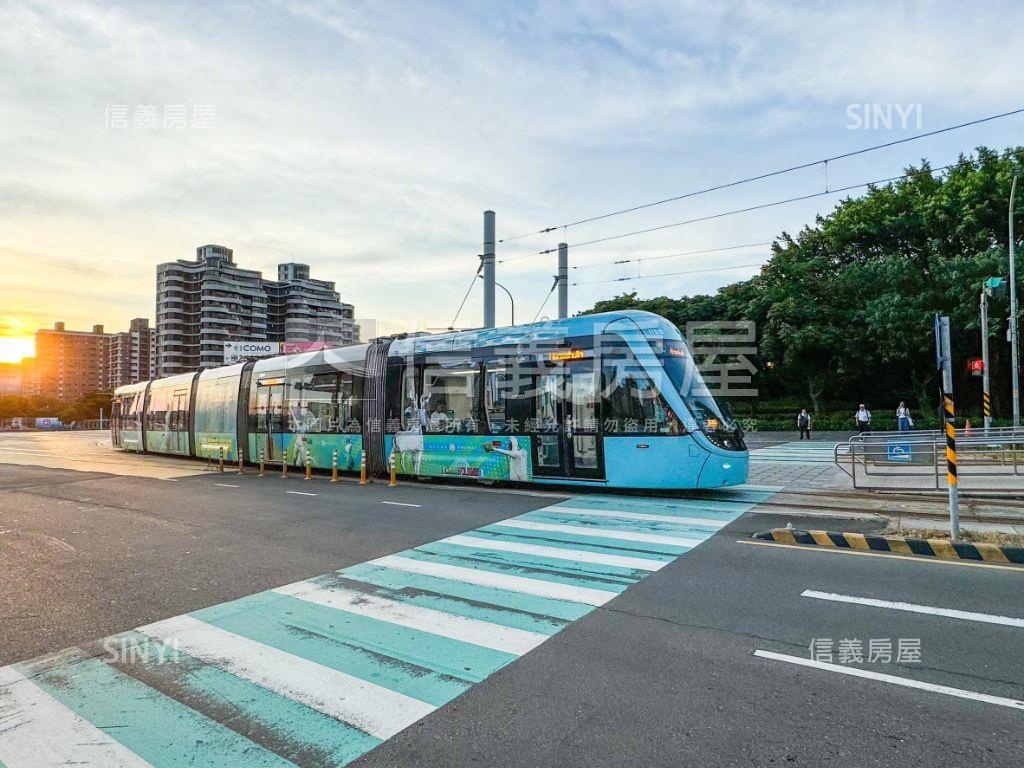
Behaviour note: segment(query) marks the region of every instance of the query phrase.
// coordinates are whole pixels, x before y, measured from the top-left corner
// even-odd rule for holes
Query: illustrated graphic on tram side
[[[386,443],[388,454],[395,446],[396,470],[399,474],[418,476],[462,477],[486,480],[501,480],[517,482],[528,482],[532,473],[530,458],[530,442],[528,437],[508,436],[504,437],[452,435],[432,435],[409,431],[389,436]]]
[[[329,469],[332,465],[334,450],[338,451],[338,470],[345,472],[354,472],[359,470],[362,450],[362,437],[358,434],[308,434],[286,433],[249,434],[249,449],[253,461],[259,461],[261,454],[266,461],[277,465],[283,461],[293,468],[305,468],[306,452],[309,452],[311,467],[317,469]]]

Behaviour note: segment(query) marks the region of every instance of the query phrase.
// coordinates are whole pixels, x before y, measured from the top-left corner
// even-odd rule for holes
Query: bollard
[[[282,468],[281,477],[282,479],[287,478],[288,472],[288,468],[287,449],[282,454]]]
[[[335,483],[339,482],[338,471],[338,452],[336,448],[332,455],[332,474],[330,482]]]
[[[367,475],[366,458],[365,451],[361,451],[360,470],[360,476],[359,485],[367,485]]]
[[[243,452],[241,448],[239,448],[238,453],[238,475],[244,475],[245,473]]]
[[[306,448],[305,453],[305,475],[304,479],[308,481],[311,479],[311,457],[310,452],[308,448]]]
[[[224,462],[225,456],[225,452],[224,447],[222,444],[219,448],[219,458],[218,471],[222,473],[225,471]]]
[[[396,472],[396,464],[395,453],[393,450],[390,455],[389,462],[390,479],[389,480],[389,487],[397,487]]]
[[[265,477],[265,461],[264,450],[261,448],[259,456],[259,466],[258,477]]]

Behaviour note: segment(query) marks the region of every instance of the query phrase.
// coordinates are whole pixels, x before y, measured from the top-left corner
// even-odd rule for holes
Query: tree
[[[850,403],[868,399],[888,403],[914,398],[922,412],[931,415],[937,383],[932,336],[934,313],[949,315],[953,329],[953,353],[957,362],[978,353],[980,342],[977,302],[984,278],[1007,274],[1007,203],[1013,174],[1024,172],[1024,147],[1011,148],[1001,153],[982,147],[972,156],[961,156],[954,166],[937,174],[925,160],[895,183],[870,188],[862,197],[842,199],[832,211],[794,235],[783,232],[772,245],[772,256],[755,278],[721,288],[715,295],[640,300],[635,292],[596,305],[592,311],[638,307],[659,313],[683,328],[688,320],[753,319],[758,325],[761,358],[774,364],[772,376],[787,392],[805,392],[817,413],[829,402]],[[1008,391],[1009,374],[1001,344],[991,344],[994,394]],[[956,364],[958,400],[979,407],[980,389]],[[996,339],[1000,322],[994,315],[999,307],[993,303],[993,321],[987,332]],[[994,405],[1007,412],[1009,406],[1000,395]]]

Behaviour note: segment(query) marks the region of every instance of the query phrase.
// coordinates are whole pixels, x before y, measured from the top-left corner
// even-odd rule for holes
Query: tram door
[[[123,401],[119,398],[114,400],[112,404],[110,425],[111,431],[112,445],[118,448],[121,444],[121,426],[122,422],[121,417]]]
[[[169,399],[166,419],[167,431],[167,450],[172,453],[184,455],[189,454],[188,400],[189,394],[187,389],[181,389],[173,392]]]
[[[283,461],[284,451],[283,435],[285,426],[284,413],[285,385],[282,379],[260,382],[257,389],[257,435],[256,456],[261,449],[267,461]]]
[[[534,442],[534,475],[541,476],[590,479],[602,479],[604,475],[603,458],[599,436],[599,378],[590,361],[581,361],[581,365],[572,363],[538,376],[535,392],[535,409],[538,433]]]

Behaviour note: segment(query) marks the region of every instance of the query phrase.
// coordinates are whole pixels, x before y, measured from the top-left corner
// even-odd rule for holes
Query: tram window
[[[196,391],[195,425],[196,432],[218,433],[233,432],[236,426],[236,410],[235,406],[239,383],[239,376],[231,376],[218,379],[200,381]]]
[[[424,399],[426,403],[426,431],[430,433],[444,433],[473,434],[479,431],[478,411],[477,407],[480,384],[479,366],[468,359],[452,360],[443,360],[427,365],[424,371]]]
[[[340,432],[339,425],[338,398],[340,374],[335,371],[320,373],[302,373],[288,377],[287,430],[300,433]]]
[[[506,408],[511,393],[513,377],[502,363],[495,361],[486,366],[485,391],[485,410],[490,434],[500,434],[506,432],[510,425]]]
[[[403,430],[412,430],[423,426],[426,417],[422,412],[422,406],[418,391],[418,376],[417,369],[413,366],[407,366],[402,370],[401,387],[401,426]]]
[[[146,427],[147,431],[164,431],[167,427],[167,414],[169,394],[166,389],[155,388],[151,390],[149,403],[146,412]]]
[[[662,434],[673,435],[682,433],[679,420],[671,410],[653,382],[636,362],[632,355],[625,351],[603,359],[603,392],[604,402],[602,427],[605,434]]]
[[[364,384],[364,377],[347,373],[341,373],[338,401],[338,423],[339,431],[349,433],[359,433],[362,429],[363,405],[362,395]]]

